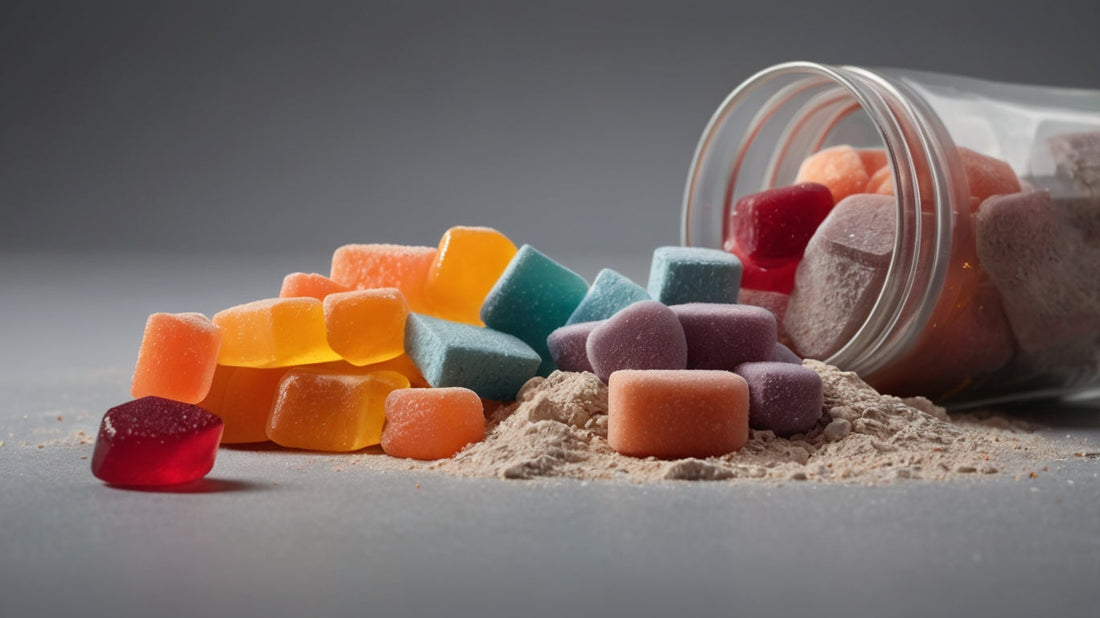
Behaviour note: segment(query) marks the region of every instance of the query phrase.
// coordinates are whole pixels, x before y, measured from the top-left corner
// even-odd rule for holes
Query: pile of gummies
[[[123,485],[166,485],[200,479],[212,469],[219,443],[271,442],[287,448],[344,453],[378,445],[390,457],[444,459],[486,436],[485,411],[492,402],[511,402],[528,379],[558,371],[590,371],[608,385],[608,445],[625,456],[662,458],[705,457],[735,452],[747,442],[750,427],[790,437],[817,426],[824,404],[821,379],[798,356],[826,357],[863,321],[889,265],[895,230],[894,183],[883,151],[842,146],[820,151],[803,162],[796,184],[743,197],[731,206],[724,250],[695,247],[659,247],[653,253],[646,288],[607,268],[591,282],[529,245],[517,246],[500,231],[486,227],[452,227],[434,247],[384,244],[348,244],[335,250],[329,274],[293,273],[286,276],[278,296],[224,309],[209,319],[198,313],[155,313],[147,321],[130,390],[134,400],[110,409],[103,418],[92,461],[93,474],[106,482]],[[1021,194],[1020,182],[1005,163],[960,148],[975,207],[994,195]],[[999,348],[982,344],[986,364],[1004,363]]]

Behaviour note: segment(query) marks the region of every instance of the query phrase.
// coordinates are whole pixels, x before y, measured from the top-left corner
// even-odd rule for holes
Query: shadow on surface
[[[229,479],[213,479],[205,478],[194,481],[172,485],[160,486],[132,486],[112,484],[108,484],[112,489],[150,493],[203,494],[254,491],[265,489],[266,486],[258,483]]]

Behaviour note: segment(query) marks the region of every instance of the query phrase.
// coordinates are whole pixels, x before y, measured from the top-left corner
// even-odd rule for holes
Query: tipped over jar
[[[798,352],[858,373],[881,391],[902,395],[923,395],[951,406],[1100,392],[1100,92],[1012,85],[939,74],[798,62],[777,65],[753,75],[730,94],[707,124],[692,162],[684,196],[682,243],[734,251],[743,261],[742,301],[765,305],[779,315],[787,341]],[[759,218],[759,193],[810,181],[828,186],[835,202],[795,257],[774,258],[752,244],[743,222],[751,213],[757,226],[778,225]],[[806,223],[796,217],[790,235]]]

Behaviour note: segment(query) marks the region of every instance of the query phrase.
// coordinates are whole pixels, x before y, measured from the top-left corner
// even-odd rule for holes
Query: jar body
[[[733,91],[712,118],[698,146],[684,193],[682,243],[721,249],[727,238],[732,203],[745,195],[794,183],[801,163],[814,152],[836,145],[884,148],[893,179],[896,210],[893,253],[872,305],[853,333],[821,360],[858,372],[879,389],[899,394],[922,394],[953,405],[1100,390],[1100,92],[1009,85],[929,73],[790,63],[765,69]],[[1019,179],[1021,192],[1008,198],[982,198],[967,157],[972,151],[1007,164]]]

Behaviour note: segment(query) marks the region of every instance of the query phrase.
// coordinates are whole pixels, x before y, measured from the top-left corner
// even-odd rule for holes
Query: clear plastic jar
[[[683,204],[682,244],[722,248],[732,203],[744,195],[793,183],[804,158],[833,144],[884,148],[893,174],[896,203],[896,232],[890,265],[872,308],[847,342],[822,360],[856,372],[885,392],[926,395],[953,406],[1100,391],[1100,92],[1010,85],[940,74],[795,62],[773,66],[752,76],[729,95],[706,126],[690,169]],[[1049,191],[1052,233],[1037,233],[1026,253],[1042,256],[1041,263],[1024,268],[1006,262],[982,264],[977,246],[982,232],[957,146],[1008,162],[1024,188]],[[989,342],[967,339],[989,321],[1012,313],[1010,355],[994,364],[978,362]],[[1021,340],[1017,333],[1038,328],[1050,333],[1037,341],[1033,331]],[[1021,269],[1021,274],[999,272],[1000,267]],[[1000,273],[993,286],[989,274]]]

